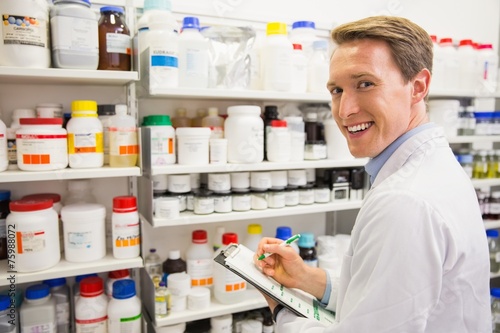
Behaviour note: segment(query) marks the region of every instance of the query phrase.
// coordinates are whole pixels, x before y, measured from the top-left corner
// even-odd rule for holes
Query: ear
[[[424,68],[416,75],[412,81],[413,88],[412,97],[412,103],[415,104],[421,101],[426,97],[428,93],[431,80],[431,75],[430,71],[426,68]]]

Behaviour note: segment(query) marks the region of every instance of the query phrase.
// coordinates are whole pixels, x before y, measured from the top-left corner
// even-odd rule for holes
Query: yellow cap
[[[96,101],[88,100],[74,100],[76,101],[72,101],[71,108],[72,112],[79,111],[93,111],[97,112],[97,103]]]
[[[262,226],[259,224],[249,224],[247,230],[248,234],[262,234]]]
[[[279,34],[286,35],[287,33],[287,26],[285,23],[279,22],[268,22],[267,25],[266,34],[268,35],[272,35]]]

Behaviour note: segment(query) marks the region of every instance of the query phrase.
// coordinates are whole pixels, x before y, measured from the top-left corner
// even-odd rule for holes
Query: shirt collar
[[[396,150],[398,148],[406,141],[413,136],[422,131],[426,129],[436,126],[432,123],[425,123],[405,133],[399,137],[387,147],[378,155],[372,159],[365,165],[365,169],[368,174],[370,178],[370,184],[372,184],[382,167]]]

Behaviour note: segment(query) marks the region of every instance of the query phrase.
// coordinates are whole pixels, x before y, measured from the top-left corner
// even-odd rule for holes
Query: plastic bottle
[[[478,66],[478,62],[477,52],[474,48],[472,40],[468,39],[460,40],[457,50],[458,59],[459,67],[459,89],[462,91],[471,93],[475,92],[475,89],[480,87],[479,83],[479,78],[477,72]]]
[[[172,121],[172,125],[174,128],[183,127],[191,127],[191,122],[193,121],[189,118],[188,118],[186,114],[187,112],[185,108],[177,108],[175,111],[175,116],[170,120]]]
[[[245,246],[254,252],[257,251],[258,245],[263,236],[262,233],[262,226],[259,224],[249,224],[247,227],[247,234],[244,239],[242,243]]]
[[[240,106],[231,106],[227,108],[228,117],[225,121],[225,137],[228,141],[227,150],[227,163],[259,163],[263,161],[264,153],[264,123],[260,116],[261,110],[259,106],[242,105]]]
[[[179,87],[198,88],[208,88],[209,63],[209,45],[208,40],[203,37],[200,33],[200,27],[198,17],[184,17],[182,28],[179,38]]]
[[[119,196],[113,198],[113,212],[111,217],[112,231],[113,256],[117,259],[135,258],[140,255],[140,226],[139,215],[137,209],[137,200],[135,196]]]
[[[441,48],[441,52],[445,60],[444,73],[445,80],[446,84],[445,87],[447,91],[455,91],[459,89],[459,63],[457,51],[453,44],[453,39],[447,37],[445,38],[441,38],[439,44]]]
[[[104,162],[103,145],[103,127],[97,116],[97,102],[88,100],[74,100],[71,105],[72,112],[71,119],[67,122],[68,142],[69,164],[70,168],[91,168],[102,167]]]
[[[115,108],[116,115],[110,117],[109,122],[109,163],[111,167],[131,167],[137,165],[139,147],[136,122],[133,116],[127,114],[127,106],[123,104],[118,104]]]
[[[45,0],[10,0],[10,1],[0,1],[0,11],[2,14],[2,41],[0,44],[0,66],[24,67],[37,68],[49,68],[51,63],[49,33],[49,3]]]
[[[178,250],[173,250],[169,251],[168,257],[163,263],[162,267],[163,273],[167,275],[168,276],[169,274],[185,272],[187,271],[187,267],[186,263],[180,256],[180,251]]]
[[[327,51],[328,45],[326,40],[318,40],[313,42],[313,52],[309,61],[308,66],[308,87],[307,91],[313,93],[327,93],[326,85],[328,81],[329,75],[329,61]]]
[[[26,289],[24,300],[20,308],[20,316],[21,332],[34,332],[57,333],[57,326],[56,303],[55,299],[50,295],[49,286],[45,284],[35,284]]]
[[[213,258],[214,252],[208,244],[207,233],[205,230],[194,230],[192,233],[192,242],[187,249],[186,253],[187,265],[187,272],[191,278],[191,287],[211,287],[213,284]]]
[[[283,119],[287,122],[287,126],[290,131],[291,139],[291,150],[290,161],[304,161],[305,135],[305,125],[302,117],[298,116],[290,116]]]
[[[486,230],[487,237],[490,257],[490,272],[493,273],[498,273],[500,270],[500,245],[499,234],[498,230]]]
[[[314,41],[318,40],[316,35],[315,22],[311,21],[297,21],[292,23],[292,30],[290,31],[289,38],[292,43],[301,45],[307,60],[308,61],[312,55],[313,49],[313,45]]]
[[[261,63],[262,69],[261,71],[263,83],[263,89],[273,91],[282,91],[286,92],[290,91],[291,85],[292,60],[293,46],[287,36],[286,25],[285,23],[277,22],[271,22],[267,24],[266,33],[266,39],[262,47]]]
[[[10,190],[0,190],[0,260],[7,259],[7,235],[6,218],[10,212],[9,206],[11,194]]]
[[[105,283],[105,290],[106,294],[110,299],[112,296],[113,290],[113,286],[114,282],[121,280],[128,279],[130,279],[130,274],[128,269],[118,269],[120,270],[116,270],[108,272],[107,279]]]
[[[68,192],[64,197],[64,206],[78,203],[96,203],[97,201],[94,195],[92,194],[91,181],[90,179],[76,179],[74,180],[68,180],[67,184],[67,188]]]
[[[500,333],[500,288],[491,288],[490,292],[491,296],[491,302],[492,324],[492,329],[493,329],[492,333]]]
[[[277,120],[279,119],[279,115],[278,108],[276,105],[268,105],[264,107],[263,119],[264,123],[264,157],[267,161],[267,140],[271,127],[271,123],[273,120]]]
[[[478,67],[479,79],[481,84],[480,88],[480,92],[484,94],[494,94],[497,90],[497,83],[499,61],[499,57],[497,53],[493,48],[493,44],[480,44],[478,51]]]
[[[242,301],[242,294],[246,289],[246,281],[221,265],[217,264],[214,267],[214,296],[217,301],[224,304],[233,304]],[[223,248],[232,243],[238,243],[238,237],[236,233],[223,233]],[[215,256],[222,250],[219,249]]]
[[[171,294],[169,290],[165,287],[165,282],[161,281],[158,288],[156,288],[155,293],[155,316],[158,318],[163,318],[167,316],[169,314],[170,310],[171,298]]]
[[[103,145],[104,161],[104,165],[109,165],[109,120],[111,116],[115,115],[115,104],[103,104],[105,105],[100,104],[98,107],[98,118],[101,122],[103,127]]]
[[[0,120],[0,172],[3,171],[7,170],[9,166],[9,160],[7,148],[8,147],[7,142],[7,130],[6,126],[4,122]],[[17,151],[16,149],[16,153],[17,155]]]
[[[44,280],[43,283],[48,285],[50,289],[50,292],[56,303],[57,332],[58,333],[70,333],[70,317],[71,313],[70,306],[70,291],[69,287],[66,283],[66,278],[62,277],[49,280]]]
[[[214,252],[220,249],[221,248],[223,244],[222,239],[223,235],[225,232],[225,228],[222,226],[218,226],[216,229],[216,234],[214,238],[213,247]]]
[[[145,257],[144,262],[144,266],[147,273],[151,275],[162,275],[162,262],[160,256],[156,253],[156,249],[152,247],[149,251],[149,254]]]
[[[292,62],[292,76],[291,87],[290,91],[297,93],[303,93],[307,91],[308,73],[308,60],[302,48],[302,45],[294,43],[293,45]]]
[[[141,300],[136,296],[135,281],[130,279],[116,281],[113,285],[113,297],[109,302],[107,310],[108,314],[108,333],[141,333]]]
[[[202,119],[202,127],[207,127],[211,129],[210,139],[217,139],[224,138],[224,118],[218,115],[218,107],[208,107],[208,115]]]
[[[76,302],[75,307],[75,315],[76,333],[85,333],[89,332],[96,333],[107,333],[108,329],[108,299],[104,293],[103,284],[103,280],[99,277],[87,277],[80,281],[80,296]]]
[[[293,236],[291,227],[286,226],[279,226],[278,228],[277,226],[275,238],[285,241]],[[299,253],[299,247],[297,243],[298,242],[294,242],[289,245],[298,253]]]
[[[90,273],[92,274],[87,274],[79,275],[75,277],[75,281],[73,285],[72,292],[73,302],[72,300],[73,308],[73,315],[74,313],[74,306],[77,302],[80,296],[80,283],[84,278],[91,277],[95,277],[99,276],[95,273]]]
[[[310,233],[302,233],[299,239],[298,244],[299,250],[299,254],[306,264],[312,267],[318,267],[318,262],[316,250],[315,245],[314,234]]]
[[[53,67],[68,69],[86,69],[93,70],[97,69],[99,60],[99,51],[98,20],[96,15],[91,8],[91,4],[89,0],[54,0],[54,4],[51,8],[50,13],[50,24]]]
[[[175,131],[168,115],[152,115],[150,116],[144,117],[142,126],[150,129],[150,134],[151,140],[150,144],[151,150],[151,166],[166,165],[175,164],[176,160],[176,156]]]
[[[131,71],[131,42],[130,31],[126,23],[124,9],[120,7],[110,6],[105,6],[100,8],[101,15],[98,22],[99,44],[99,57],[98,70],[108,70]]]
[[[13,319],[11,309],[11,300],[9,296],[5,295],[0,295],[0,333],[16,333],[16,327],[17,325],[16,320]]]
[[[290,160],[291,152],[291,135],[289,130],[288,130],[286,121],[282,120],[273,120],[271,123],[271,127],[268,134],[267,143],[267,160],[271,162],[287,162]]]
[[[446,84],[445,77],[445,56],[442,51],[441,47],[437,40],[437,36],[431,34],[431,38],[433,42],[433,61],[432,72],[431,89],[434,91],[442,91],[446,89],[445,84]]]
[[[201,108],[200,108],[196,110],[196,118],[195,116],[192,120],[191,126],[194,127],[202,127],[202,119],[207,116],[207,109]]]

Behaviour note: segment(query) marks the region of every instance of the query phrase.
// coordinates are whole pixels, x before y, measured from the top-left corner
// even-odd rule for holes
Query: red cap
[[[36,200],[47,199],[51,199],[53,203],[57,203],[61,201],[61,197],[59,194],[55,193],[39,193],[37,194],[33,194],[22,197],[23,200]]]
[[[80,295],[84,297],[94,297],[99,295],[103,293],[103,279],[97,276],[91,276],[93,277],[88,277],[83,279],[80,283]]]
[[[459,45],[460,46],[473,46],[473,41],[470,39],[462,39],[464,40],[460,40]]]
[[[192,242],[198,244],[202,244],[207,243],[207,232],[204,230],[196,230],[192,232]]]
[[[61,118],[20,118],[19,121],[21,125],[62,125],[63,119]]]
[[[302,50],[302,46],[303,45],[294,43],[293,45],[293,49],[296,50]]]
[[[481,50],[484,49],[493,49],[493,45],[491,44],[480,44],[478,48]]]
[[[287,122],[284,120],[272,120],[271,123],[271,127],[285,127],[286,129],[287,125]]]
[[[25,212],[42,210],[50,208],[53,206],[53,201],[50,199],[46,199],[30,200],[20,199],[22,200],[17,200],[9,202],[9,207],[11,211],[18,212]]]
[[[453,43],[453,39],[448,37],[444,38],[443,37],[440,41],[440,44],[449,44],[447,43],[451,44]]]
[[[430,37],[433,42],[437,42],[437,36],[435,35],[430,35]]]
[[[108,278],[116,279],[120,279],[125,277],[129,277],[130,275],[129,270],[127,269],[122,269],[120,270],[110,271],[108,274]]]
[[[125,213],[137,211],[137,201],[135,196],[119,196],[113,198],[113,212],[121,213]]]
[[[236,233],[224,233],[222,237],[222,241],[223,245],[228,245],[232,243],[238,243],[238,237]]]

